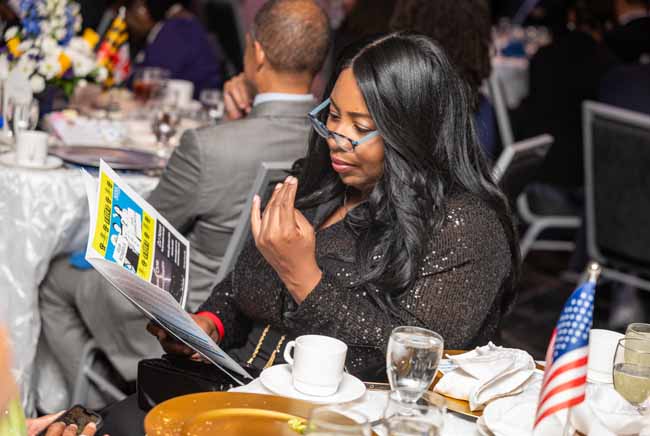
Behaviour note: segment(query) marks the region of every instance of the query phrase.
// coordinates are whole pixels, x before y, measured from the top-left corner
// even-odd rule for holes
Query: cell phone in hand
[[[95,423],[96,427],[99,428],[102,422],[102,418],[99,414],[80,405],[75,405],[65,412],[53,422],[63,422],[66,426],[73,424],[77,425],[77,435],[80,435],[86,426],[91,422]],[[47,429],[39,434],[39,436],[45,436],[47,432]]]

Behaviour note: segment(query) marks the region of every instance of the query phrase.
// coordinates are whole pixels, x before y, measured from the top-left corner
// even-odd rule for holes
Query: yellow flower
[[[99,35],[93,30],[89,28],[88,28],[84,30],[84,32],[82,38],[87,42],[91,49],[94,49],[99,40]]]
[[[7,47],[10,53],[15,57],[19,57],[22,53],[19,48],[20,42],[21,42],[19,38],[18,37],[14,37],[7,41]]]
[[[71,67],[72,63],[71,59],[64,53],[62,52],[59,56],[59,63],[61,67],[59,73],[59,77],[63,76],[67,70]]]

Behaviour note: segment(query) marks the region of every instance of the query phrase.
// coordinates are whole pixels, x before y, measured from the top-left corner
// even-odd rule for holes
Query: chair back
[[[548,134],[544,134],[526,140],[520,141],[509,146],[505,147],[499,158],[493,168],[493,177],[511,202],[512,205],[519,195],[530,182],[535,179],[536,174],[552,144],[555,138]]]
[[[514,143],[514,137],[507,106],[506,100],[502,86],[502,85],[495,71],[488,79],[488,87],[495,113],[499,132],[503,148],[506,148]]]
[[[642,274],[650,273],[650,232],[647,227],[650,214],[650,133],[650,116],[595,102],[584,102],[583,107],[583,121],[586,215],[587,250],[590,258],[617,269]]]
[[[221,282],[229,272],[233,269],[238,257],[250,235],[250,212],[254,195],[260,195],[263,205],[267,202],[270,197],[274,187],[278,183],[283,181],[287,176],[292,167],[293,162],[286,162],[262,162],[259,169],[251,190],[232,236],[228,244],[223,260],[216,277],[216,283]]]

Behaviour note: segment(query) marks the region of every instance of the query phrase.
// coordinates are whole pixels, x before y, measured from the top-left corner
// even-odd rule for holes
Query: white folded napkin
[[[562,433],[568,416],[570,416],[572,428],[587,436],[617,436],[638,435],[650,422],[645,422],[635,409],[626,402],[613,388],[612,384],[595,384],[587,383],[586,401],[571,410],[570,414],[565,410],[542,421],[538,427],[535,436],[554,436]],[[477,423],[483,434],[494,436],[524,436],[533,435],[532,428],[541,386],[542,375],[535,374],[520,395],[498,399],[489,403]]]
[[[543,376],[541,372],[535,372],[519,395],[500,398],[490,402],[485,408],[482,415],[476,422],[483,435],[494,436],[532,436],[532,432]],[[567,416],[566,411],[561,411],[557,414],[549,417],[540,423],[537,435],[554,436],[563,434],[564,426]]]
[[[490,342],[484,346],[463,354],[454,356],[447,356],[458,367],[445,374],[435,387],[435,391],[445,396],[468,401],[472,411],[483,409],[488,402],[501,397],[517,394],[521,392],[535,370],[535,364],[533,358],[525,351],[497,346]]]
[[[637,410],[615,391],[612,384],[587,384],[586,400],[571,411],[571,421],[573,426],[582,433],[591,436],[638,435],[643,428],[642,417]]]

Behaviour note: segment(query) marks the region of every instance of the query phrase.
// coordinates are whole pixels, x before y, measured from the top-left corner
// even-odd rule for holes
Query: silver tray
[[[113,169],[122,170],[149,170],[162,169],[166,166],[167,160],[155,154],[143,151],[130,149],[92,146],[61,146],[57,147],[52,147],[47,151],[51,154],[57,156],[66,162],[82,166],[99,167],[101,158],[110,165]]]

